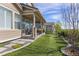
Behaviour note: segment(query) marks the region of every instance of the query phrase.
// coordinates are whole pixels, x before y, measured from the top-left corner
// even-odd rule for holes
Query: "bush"
[[[61,25],[57,23],[54,25],[54,26],[56,34],[60,35],[58,34],[60,34],[62,29],[61,30]]]
[[[62,30],[60,33],[57,34],[60,36],[67,37],[71,36],[72,38],[73,36],[76,37],[78,34],[79,36],[79,30],[78,32],[78,30],[67,29]],[[78,35],[78,37],[76,38],[74,39],[78,39],[79,37]]]
[[[62,31],[57,34],[60,36],[66,37],[68,33],[68,30],[60,30]]]
[[[15,49],[18,48],[19,48],[23,45],[19,44],[16,44],[11,47]]]

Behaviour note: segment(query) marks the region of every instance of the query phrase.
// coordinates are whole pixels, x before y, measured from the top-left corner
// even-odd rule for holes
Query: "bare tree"
[[[67,38],[66,39],[68,40],[69,44],[72,44],[70,45],[75,46],[79,37],[78,32],[79,27],[78,29],[79,25],[79,4],[73,3],[72,3],[70,4],[69,5],[68,9],[63,9],[64,13],[63,11],[63,17],[65,22],[65,26],[68,32],[67,33]]]

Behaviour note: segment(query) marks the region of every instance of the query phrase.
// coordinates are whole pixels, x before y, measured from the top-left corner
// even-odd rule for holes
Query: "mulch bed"
[[[64,54],[70,56],[79,56],[79,47],[75,47],[72,46],[68,47],[67,47],[63,49]]]

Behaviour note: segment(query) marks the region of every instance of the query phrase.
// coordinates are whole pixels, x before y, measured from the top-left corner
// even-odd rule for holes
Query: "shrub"
[[[50,30],[48,30],[47,29],[46,34],[52,34],[54,32]]]
[[[16,44],[11,47],[15,49],[18,48],[19,48],[23,45],[19,44]]]
[[[54,26],[55,30],[55,33],[60,36],[62,29],[61,30],[61,25],[58,23],[57,22]]]
[[[59,36],[63,36],[66,40],[69,40],[67,41],[71,44],[74,42],[76,43],[74,44],[78,44],[79,40],[79,30],[67,29],[62,30],[60,33],[58,33]],[[74,41],[72,41],[73,39]]]
[[[61,36],[66,37],[68,33],[68,30],[64,29],[66,30],[61,30],[60,34],[59,32],[58,35]]]

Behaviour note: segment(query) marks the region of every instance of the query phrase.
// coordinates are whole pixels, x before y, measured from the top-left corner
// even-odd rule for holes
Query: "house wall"
[[[19,14],[19,12],[15,6],[13,4],[9,3],[0,3],[0,5],[14,12]]]
[[[12,19],[13,23],[12,21],[13,25],[13,28],[11,29],[0,29],[0,42],[5,42],[6,41],[15,39],[21,37],[21,30],[17,29],[15,29],[15,13],[20,14],[16,7],[12,4],[10,3],[0,3],[0,6],[5,8],[11,11],[12,11],[12,17],[13,15]]]

